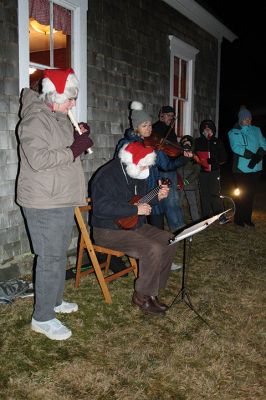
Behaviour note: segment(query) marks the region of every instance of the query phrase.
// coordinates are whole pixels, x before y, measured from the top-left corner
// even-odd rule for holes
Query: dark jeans
[[[134,230],[113,230],[93,227],[93,236],[96,244],[115,249],[124,252],[129,256],[136,258],[139,262],[138,270],[138,277],[135,284],[135,290],[143,295],[152,296],[157,296],[159,290],[165,288],[170,271],[170,268],[176,253],[177,243],[168,247],[168,240],[174,236],[170,233],[156,228],[148,224],[144,224],[141,228]]]
[[[74,207],[67,207],[65,208],[43,209],[23,208],[23,212],[25,216],[34,252],[37,257],[35,287],[35,306],[33,314],[33,318],[39,321],[46,321],[55,318],[55,314],[54,307],[62,303],[65,280],[67,256],[67,252],[70,242],[74,219]]]
[[[168,197],[162,200],[161,201],[161,207],[167,220],[168,226],[171,232],[175,232],[176,231],[185,225],[184,220],[182,208],[180,202],[179,192],[177,186],[178,183],[176,171],[171,171],[169,172],[160,172],[161,177],[169,178],[171,180],[171,184]]]
[[[261,172],[257,172],[255,173],[238,173],[234,175],[235,181],[236,186],[240,189],[240,196],[236,197],[235,200],[236,210],[234,219],[236,223],[251,222],[253,207],[254,198],[256,191]]]

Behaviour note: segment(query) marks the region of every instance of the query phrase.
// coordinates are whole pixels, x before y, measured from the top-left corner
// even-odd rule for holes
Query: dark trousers
[[[164,214],[152,214],[146,218],[149,224],[158,228],[159,229],[164,230]]]
[[[260,171],[255,173],[238,173],[234,175],[235,181],[236,186],[240,189],[240,196],[236,197],[235,201],[236,209],[235,216],[234,218],[236,223],[252,222],[251,221],[253,208],[254,198],[256,190],[260,176]]]
[[[113,230],[93,227],[93,236],[96,244],[122,251],[129,256],[136,258],[139,262],[139,270],[138,277],[135,284],[135,290],[143,295],[152,296],[157,296],[159,290],[165,288],[169,275],[172,262],[176,253],[177,244],[169,246],[168,240],[174,236],[170,233],[156,228],[148,224],[144,224],[141,228],[134,230]]]
[[[201,172],[199,177],[200,187],[200,192],[202,211],[202,216],[205,218],[215,215],[224,211],[222,199],[220,197],[220,170],[215,170],[210,172]]]

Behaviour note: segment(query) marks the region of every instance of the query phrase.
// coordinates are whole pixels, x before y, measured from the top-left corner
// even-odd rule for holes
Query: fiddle
[[[145,137],[144,140],[144,146],[147,147],[151,147],[155,150],[160,150],[164,152],[167,156],[174,157],[178,157],[183,154],[184,149],[185,150],[182,146],[177,143],[173,143],[169,141],[165,138],[162,139],[156,132],[153,132],[150,137]]]

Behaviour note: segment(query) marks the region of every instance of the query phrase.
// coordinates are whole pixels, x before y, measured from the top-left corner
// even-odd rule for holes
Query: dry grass
[[[265,282],[266,211],[264,194],[257,202],[255,216],[256,228],[240,228],[230,224],[223,226],[215,224],[193,238],[187,283],[194,306],[209,323],[212,330],[183,303],[175,303],[164,318],[147,317],[131,307],[130,302],[132,293],[133,277],[122,278],[110,284],[113,301],[112,305],[105,304],[94,276],[84,278],[78,291],[73,288],[72,282],[67,282],[65,298],[77,301],[80,307],[79,312],[61,318],[73,331],[72,339],[64,342],[55,342],[29,330],[32,307],[32,299],[19,300],[10,306],[1,306],[0,347],[0,399],[69,400],[75,399],[112,400],[196,400],[201,399],[234,400],[261,400],[266,398],[265,337],[266,333],[265,310]],[[163,297],[170,304],[180,288],[181,272],[173,272]],[[182,244],[175,260],[182,261]]]

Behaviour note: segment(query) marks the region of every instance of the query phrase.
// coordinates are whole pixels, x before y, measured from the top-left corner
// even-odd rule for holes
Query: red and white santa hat
[[[140,142],[132,142],[124,145],[119,152],[118,156],[121,160],[126,166],[126,170],[129,176],[133,178],[137,178],[141,172],[141,167],[146,166],[151,166],[155,164],[156,158],[156,154],[151,147],[146,147]]]
[[[72,67],[67,69],[48,69],[44,70],[44,77],[42,81],[42,95],[47,96],[51,102],[61,104],[71,98],[77,98],[78,94],[79,86],[79,82]]]

